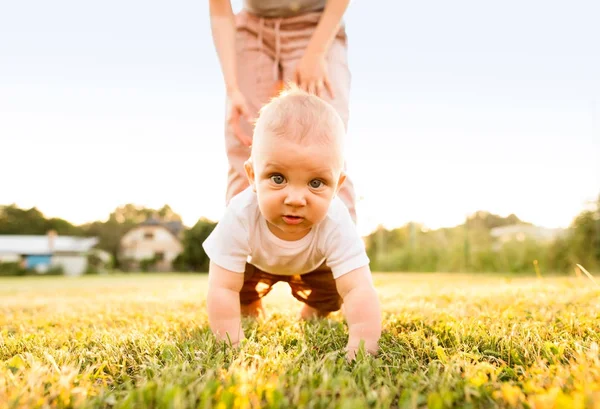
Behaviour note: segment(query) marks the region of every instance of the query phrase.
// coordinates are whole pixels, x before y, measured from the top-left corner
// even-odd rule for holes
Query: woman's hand
[[[294,80],[298,87],[312,94],[314,94],[320,97],[325,97],[326,91],[332,99],[335,97],[329,79],[327,67],[327,62],[324,54],[319,54],[307,52],[300,60],[295,71]]]
[[[240,125],[240,119],[243,118],[250,122],[251,120],[246,100],[246,99],[239,89],[236,88],[229,92],[228,93],[227,122],[228,126],[231,126],[236,137],[246,146],[251,146],[252,142],[252,136],[245,133]]]

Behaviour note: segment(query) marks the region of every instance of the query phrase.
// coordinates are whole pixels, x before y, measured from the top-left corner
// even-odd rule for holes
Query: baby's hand
[[[378,350],[377,346],[369,348],[365,348],[365,344],[362,340],[358,346],[348,344],[345,349],[348,362],[351,362],[356,359],[357,355],[358,355],[360,350],[365,351],[363,352],[372,356],[377,356]]]
[[[246,339],[243,335],[241,338],[234,342],[231,342],[230,344],[232,348],[240,348],[242,344],[243,344]]]
[[[346,358],[348,362],[351,362],[356,359],[357,349],[358,348],[352,348],[348,346],[347,346],[345,350],[346,350]]]
[[[209,269],[209,281],[207,299],[207,305],[208,319],[211,330],[218,340],[223,341],[229,345],[234,345],[239,344],[239,341],[244,339],[244,332],[241,323],[241,318],[239,296],[240,291],[243,285],[243,274],[227,270],[211,262]]]
[[[335,280],[338,290],[344,301],[344,313],[348,322],[349,332],[349,336],[346,350],[349,359],[354,359],[361,343],[364,343],[364,350],[371,354],[376,355],[378,350],[378,342],[380,338],[382,329],[381,321],[382,321],[380,306],[376,291],[373,286],[369,267],[365,266],[344,275]]]

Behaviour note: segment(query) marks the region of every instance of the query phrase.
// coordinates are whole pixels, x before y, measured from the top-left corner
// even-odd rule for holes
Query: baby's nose
[[[306,203],[305,195],[303,189],[289,189],[288,193],[285,200],[285,204],[292,206],[304,206]]]

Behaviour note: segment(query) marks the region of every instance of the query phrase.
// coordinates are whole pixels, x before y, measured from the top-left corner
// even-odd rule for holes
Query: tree
[[[99,241],[96,247],[111,253],[113,264],[115,267],[119,267],[118,262],[118,256],[121,239],[126,232],[136,224],[132,222],[118,223],[115,218],[111,217],[105,222],[98,221],[82,226],[87,236],[97,237]]]
[[[571,226],[571,230],[570,245],[572,254],[575,261],[580,264],[589,269],[600,268],[600,194],[595,203],[592,204],[591,209],[582,211],[574,220]]]
[[[190,229],[185,231],[183,241],[183,251],[174,262],[176,269],[180,270],[204,271],[208,271],[209,261],[210,261],[203,248],[202,244],[212,232],[216,226],[216,223],[206,219],[202,218]]]
[[[156,211],[156,215],[157,215],[159,219],[165,222],[170,222],[175,221],[182,222],[181,216],[172,210],[172,209],[169,205],[165,204],[164,206]]]
[[[512,214],[506,217],[502,217],[489,212],[480,210],[474,213],[467,218],[466,224],[469,229],[478,228],[482,228],[486,230],[490,230],[496,227],[499,227],[516,224],[531,224],[521,221],[516,215]]]
[[[79,236],[84,233],[82,229],[63,219],[57,218],[47,219],[37,208],[23,209],[18,208],[14,203],[10,205],[0,206],[0,234],[19,235],[44,235],[50,230],[54,230],[60,235],[74,235]]]
[[[126,224],[130,223],[137,224],[153,217],[164,222],[175,221],[182,221],[181,216],[172,210],[170,206],[166,204],[158,210],[132,204],[127,204],[117,207],[109,216],[109,220],[114,219],[117,223]]]

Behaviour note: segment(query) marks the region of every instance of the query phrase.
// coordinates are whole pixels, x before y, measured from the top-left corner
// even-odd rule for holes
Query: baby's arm
[[[218,339],[228,342],[235,346],[245,338],[241,324],[240,298],[239,294],[243,286],[244,280],[244,274],[230,271],[219,266],[211,261],[209,271],[207,305],[209,324],[211,329]]]
[[[364,339],[365,345],[365,349],[372,354],[376,354],[378,350],[378,342],[381,335],[381,311],[378,297],[372,282],[370,268],[366,265],[341,276],[336,279],[336,285],[339,293],[343,299],[344,311],[349,328],[349,338],[347,348],[348,358],[353,359],[358,349],[360,341]]]

